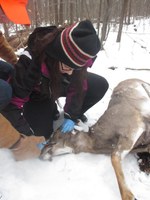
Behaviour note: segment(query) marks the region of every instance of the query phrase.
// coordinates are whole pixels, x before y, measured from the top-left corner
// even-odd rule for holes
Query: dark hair
[[[42,63],[45,59],[45,50],[48,45],[53,42],[53,41],[56,37],[63,29],[64,28],[58,28],[55,26],[49,26],[47,27],[37,27],[32,33],[29,37],[28,40],[27,44],[29,49],[32,56],[38,60],[38,62]]]
[[[73,71],[72,80],[73,84],[75,84],[75,86],[78,90],[77,89],[77,93],[79,100],[80,98],[82,99],[84,88],[83,89],[84,85],[84,82],[83,82],[86,78],[87,80],[87,68],[84,67],[80,70],[75,70]]]

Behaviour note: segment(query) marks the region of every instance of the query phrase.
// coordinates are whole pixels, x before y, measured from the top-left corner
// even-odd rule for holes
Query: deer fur
[[[135,200],[135,197],[126,184],[124,174],[122,169],[121,162],[124,158],[129,152],[150,152],[150,111],[150,84],[138,79],[129,79],[119,83],[114,89],[107,109],[104,113],[99,119],[96,124],[91,127],[87,133],[81,131],[77,131],[76,134],[69,133],[67,134],[62,134],[59,129],[55,133],[49,144],[46,145],[42,152],[41,157],[46,159],[45,155],[50,155],[46,158],[50,158],[50,156],[56,155],[60,148],[61,150],[67,147],[69,151],[74,153],[87,152],[99,154],[111,154],[111,159],[112,165],[114,169],[118,183],[122,200]]]

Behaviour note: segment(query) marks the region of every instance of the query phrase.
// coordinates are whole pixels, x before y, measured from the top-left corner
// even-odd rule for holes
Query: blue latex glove
[[[47,141],[46,141],[42,143],[38,143],[37,146],[41,151],[45,146],[47,143]]]
[[[75,122],[69,119],[64,119],[64,123],[63,121],[61,132],[64,133],[65,133],[69,132],[73,130],[75,125]]]

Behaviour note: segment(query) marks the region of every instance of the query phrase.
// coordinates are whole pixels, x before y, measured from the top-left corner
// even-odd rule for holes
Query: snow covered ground
[[[97,200],[101,199],[110,200],[119,200],[121,199],[115,175],[111,164],[110,157],[105,155],[95,155],[86,153],[82,153],[77,155],[68,155],[55,157],[52,162],[44,162],[37,159],[27,160],[28,161],[15,162],[11,154],[8,150],[2,149],[0,151],[0,200],[50,200],[58,200],[62,199],[69,200]],[[129,78],[139,78],[144,80],[150,82],[150,36],[149,21],[137,21],[136,24],[137,31],[134,30],[134,25],[132,25],[127,28],[125,26],[121,44],[117,44],[115,41],[118,33],[111,32],[105,45],[105,50],[100,52],[93,66],[89,71],[91,71],[105,77],[108,81],[110,86],[108,91],[104,98],[87,112],[86,114],[89,120],[88,123],[90,125],[94,124],[107,107],[113,88],[122,80]],[[135,155],[128,155],[123,162],[123,167],[126,177],[127,182],[132,191],[135,195],[136,199],[141,200],[150,200],[150,176],[147,175],[139,170],[138,164]],[[128,70],[127,68],[149,69],[149,70]],[[109,69],[109,67],[115,67],[115,70]],[[60,99],[63,105],[64,99]]]

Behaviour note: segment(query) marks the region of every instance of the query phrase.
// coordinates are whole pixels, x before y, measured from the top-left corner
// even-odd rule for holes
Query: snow
[[[0,154],[1,161],[0,164],[0,200],[49,200],[47,199],[58,200],[62,199],[69,200],[97,200],[101,199],[110,200],[119,200],[121,199],[115,175],[110,160],[110,156],[102,155],[95,155],[87,153],[81,153],[77,155],[72,154],[55,157],[52,162],[35,159],[17,162],[13,158],[9,150],[1,149]],[[145,20],[142,22],[137,21],[136,24],[137,32],[134,31],[134,24],[128,27],[124,27],[121,44],[116,44],[117,32],[111,32],[104,46],[105,50],[99,52],[98,57],[95,62],[93,67],[89,71],[93,72],[105,77],[109,83],[109,88],[103,99],[89,110],[88,110],[86,114],[88,118],[88,125],[94,124],[103,113],[107,107],[112,90],[119,82],[128,78],[139,78],[149,82],[150,72],[147,70],[127,70],[126,68],[150,69],[150,64],[149,60],[150,54],[150,43],[149,22]],[[138,200],[150,200],[150,176],[147,175],[139,170],[136,156],[130,153],[123,161],[123,168],[128,186]],[[109,67],[117,67],[113,70],[109,69]],[[63,104],[64,98],[59,100]]]

